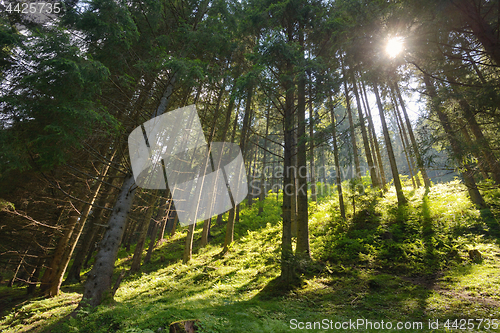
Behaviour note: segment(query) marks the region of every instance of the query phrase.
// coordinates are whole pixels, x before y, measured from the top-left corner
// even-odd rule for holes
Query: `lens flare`
[[[404,45],[403,39],[400,37],[396,37],[389,39],[389,40],[386,46],[386,53],[392,58],[396,57],[397,55],[403,51]]]

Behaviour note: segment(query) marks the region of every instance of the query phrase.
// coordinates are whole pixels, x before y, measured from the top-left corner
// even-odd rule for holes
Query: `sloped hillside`
[[[80,298],[81,285],[66,286],[61,294],[55,298],[25,300],[23,289],[2,287],[1,292],[4,315],[0,322],[1,332],[160,332],[168,330],[170,323],[180,320],[199,319],[200,332],[286,332],[309,328],[316,332],[360,330],[365,332],[398,331],[398,325],[408,331],[445,331],[446,327],[458,331],[498,331],[500,315],[500,252],[498,244],[498,223],[490,212],[476,210],[468,199],[463,185],[456,181],[433,186],[429,193],[405,187],[409,205],[398,208],[394,191],[381,197],[376,193],[348,193],[348,220],[340,220],[336,195],[324,195],[310,205],[311,248],[314,262],[300,264],[303,284],[292,290],[281,290],[277,278],[279,274],[281,229],[280,218],[281,199],[272,194],[265,200],[264,215],[258,216],[258,204],[242,208],[240,221],[236,226],[234,243],[227,255],[220,255],[225,225],[214,225],[210,245],[203,249],[195,248],[192,262],[186,265],[181,260],[186,229],[182,230],[155,250],[152,262],[142,268],[142,273],[125,277],[113,300],[93,310],[83,310],[74,318],[63,320],[76,306]],[[127,253],[122,248],[115,275],[128,269],[134,248]],[[498,200],[498,193],[490,192],[485,197],[492,203]]]

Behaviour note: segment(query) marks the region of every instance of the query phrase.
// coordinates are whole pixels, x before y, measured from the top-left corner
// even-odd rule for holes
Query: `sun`
[[[400,37],[394,37],[389,39],[385,49],[387,54],[392,58],[396,57],[397,55],[403,51],[404,46],[404,42],[402,38]]]

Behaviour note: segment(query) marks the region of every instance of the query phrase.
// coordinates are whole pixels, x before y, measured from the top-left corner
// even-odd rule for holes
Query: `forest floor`
[[[205,248],[195,247],[192,261],[186,265],[181,261],[186,229],[179,229],[177,234],[155,250],[152,261],[143,267],[141,273],[129,276],[123,280],[114,300],[95,309],[84,309],[74,318],[66,320],[66,316],[76,307],[81,297],[82,285],[65,286],[56,298],[25,298],[25,288],[0,286],[0,332],[163,332],[172,322],[189,319],[200,319],[200,332],[289,332],[311,327],[310,332],[348,331],[371,332],[391,331],[424,332],[495,332],[500,330],[500,260],[498,211],[479,211],[468,201],[466,189],[457,180],[446,184],[437,184],[427,193],[422,189],[404,188],[409,205],[398,207],[393,189],[382,198],[373,192],[355,193],[346,190],[348,220],[339,219],[338,202],[335,195],[320,197],[317,203],[310,203],[310,239],[313,262],[297,262],[297,271],[304,283],[288,292],[277,288],[280,269],[281,203],[273,193],[265,200],[264,214],[257,217],[258,205],[243,206],[239,223],[235,227],[235,241],[227,255],[220,255],[226,225],[213,225],[211,243]],[[120,252],[115,275],[129,267],[134,248],[127,253],[124,248]],[[492,191],[485,193],[486,200],[498,209],[500,192]],[[482,258],[468,255],[478,249]],[[198,229],[194,239],[201,237]],[[354,214],[352,199],[357,207]]]

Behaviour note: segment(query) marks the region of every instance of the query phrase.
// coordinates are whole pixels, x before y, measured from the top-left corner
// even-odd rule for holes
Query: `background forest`
[[[4,332],[158,332],[194,322],[199,332],[289,332],[293,322],[368,320],[392,322],[423,323],[423,331],[498,331],[500,323],[500,254],[498,240],[500,233],[500,2],[496,0],[338,0],[334,1],[300,0],[128,0],[48,1],[58,13],[22,13],[22,0],[0,2],[0,329]],[[191,104],[196,105],[207,142],[232,142],[241,146],[250,190],[246,200],[227,212],[189,226],[181,226],[170,191],[138,188],[132,173],[127,141],[131,131],[150,119]],[[363,327],[366,332],[380,329]]]

